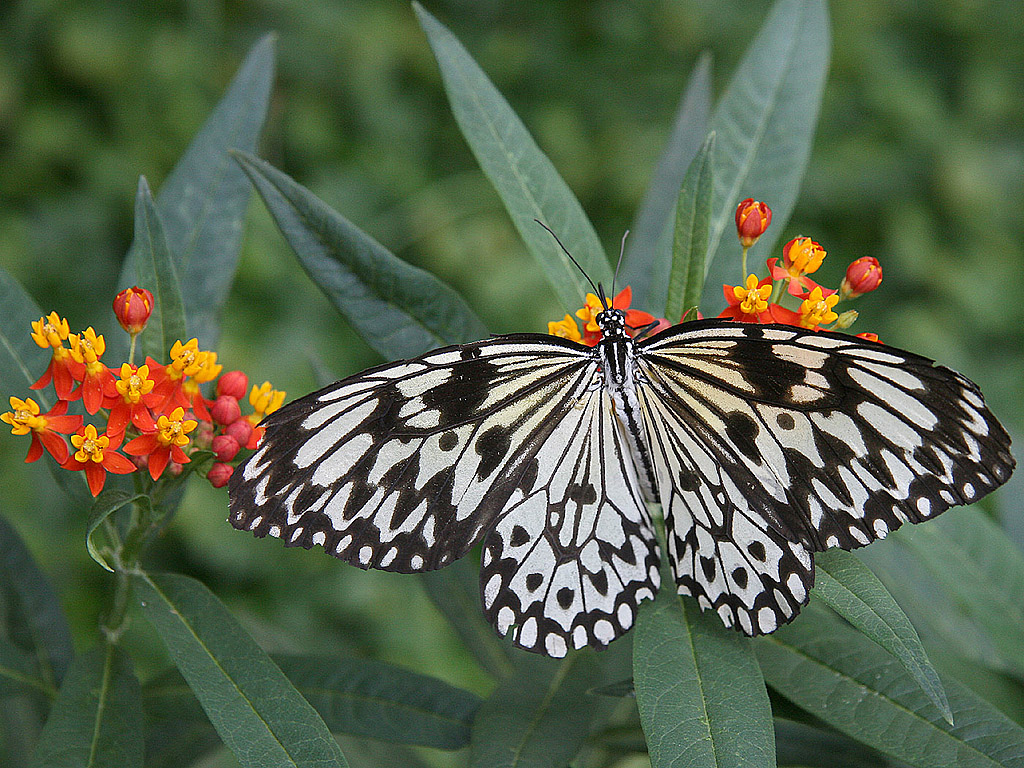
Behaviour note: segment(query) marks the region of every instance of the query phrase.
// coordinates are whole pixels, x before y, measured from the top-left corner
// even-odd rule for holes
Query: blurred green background
[[[264,32],[277,30],[279,70],[261,153],[401,256],[433,272],[465,295],[493,331],[545,330],[545,322],[574,309],[557,305],[463,141],[447,106],[431,52],[408,4],[386,0],[191,0],[125,4],[119,0],[35,0],[0,3],[0,261],[46,311],[57,310],[77,329],[106,322],[120,265],[131,239],[133,197],[139,173],[157,188],[220,96],[249,46]],[[859,331],[876,331],[888,343],[930,355],[974,378],[1012,432],[1021,429],[1024,388],[1024,278],[1024,45],[1024,20],[1017,2],[838,0],[832,3],[833,61],[805,186],[784,237],[810,234],[832,254],[816,278],[835,286],[850,259],[873,254],[885,265],[884,287],[857,303]],[[730,0],[573,1],[435,0],[424,5],[455,32],[517,111],[581,201],[612,255],[645,189],[687,76],[701,50],[713,52],[717,94],[759,25],[770,3]],[[152,565],[202,577],[269,650],[354,652],[394,661],[482,692],[489,685],[411,577],[357,571],[333,560],[237,533],[226,524],[226,493],[193,481],[178,518],[152,552]],[[316,387],[318,367],[340,377],[378,361],[312,287],[258,200],[253,198],[238,279],[226,311],[220,361],[298,396]],[[85,510],[67,507],[42,464],[23,467],[24,440],[0,437],[0,512],[13,522],[56,583],[81,645],[91,641],[107,577],[84,553]],[[138,621],[134,641],[143,674],[166,665],[158,640]]]

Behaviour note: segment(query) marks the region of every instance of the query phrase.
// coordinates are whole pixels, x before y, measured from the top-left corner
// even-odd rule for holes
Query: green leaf
[[[704,313],[716,315],[721,284],[738,282],[740,246],[731,228],[737,203],[748,196],[768,202],[773,212],[772,226],[749,251],[748,264],[758,264],[771,254],[791,215],[810,152],[830,56],[830,37],[825,0],[778,0],[733,76],[713,115],[711,126],[718,136],[715,171],[715,208],[710,228]]]
[[[432,47],[454,115],[463,134],[481,167],[498,193],[529,251],[537,260],[560,302],[566,306],[578,306],[583,296],[591,289],[586,279],[564,254],[551,236],[534,220],[539,220],[552,229],[594,283],[610,284],[612,273],[596,232],[574,195],[508,104],[454,35],[415,1],[413,6]]]
[[[154,308],[145,330],[139,335],[138,340],[142,356],[149,355],[161,363],[168,361],[168,353],[175,340],[188,341],[185,313],[177,270],[164,233],[164,226],[145,177],[140,177],[135,204],[135,232],[128,259],[134,263],[139,284],[153,292]]]
[[[656,599],[640,605],[634,639],[634,682],[637,704],[653,767],[702,765],[713,766],[773,766],[775,753],[771,709],[764,683],[748,640],[723,626],[717,615],[702,612],[692,600],[679,600],[671,579],[663,578],[664,584]]]
[[[949,511],[928,525],[919,527],[896,538],[923,567],[933,585],[940,593],[931,610],[941,615],[949,614],[954,624],[966,623],[981,631],[1004,668],[1024,677],[1024,647],[1021,642],[1024,632],[1024,608],[1019,597],[1024,593],[1024,554],[992,520],[974,507]]]
[[[176,665],[196,695],[223,740],[244,768],[293,766],[305,768],[348,765],[323,720],[209,590],[197,580],[173,574],[134,573],[134,584],[144,613],[163,640]]]
[[[0,266],[0,306],[3,310],[0,320],[0,391],[6,396],[26,391],[40,376],[47,367],[51,355],[49,350],[40,348],[31,338],[31,323],[40,319],[44,314],[11,274]],[[30,394],[40,404],[43,411],[48,410],[53,403],[46,391],[37,391]]]
[[[94,539],[94,535],[97,530],[110,515],[129,504],[141,500],[149,501],[149,497],[145,494],[139,493],[132,493],[122,489],[107,488],[97,496],[90,510],[86,537],[87,549],[92,559],[107,571],[114,572],[115,568],[106,561]]]
[[[955,725],[950,725],[917,683],[896,659],[854,629],[812,603],[797,621],[754,643],[767,683],[789,699],[850,737],[907,763],[924,768],[964,768],[1021,765],[1024,760],[1024,729],[954,680],[943,680]]]
[[[0,518],[0,600],[6,605],[8,634],[14,644],[34,657],[39,674],[48,687],[55,690],[62,679],[72,659],[73,652],[69,627],[52,586],[33,559],[21,538],[4,518]]]
[[[833,730],[815,727],[804,723],[776,718],[774,722],[778,766],[800,766],[806,768],[884,768],[893,764],[877,751],[860,744]]]
[[[385,358],[394,359],[415,356],[442,345],[460,343],[487,336],[485,327],[459,295],[432,275],[401,260],[291,178],[260,159],[236,152],[235,157],[246,172],[310,277],[367,342]]]
[[[0,700],[11,694],[19,692],[42,693],[51,697],[56,696],[56,689],[38,675],[38,667],[35,659],[32,655],[0,635]]]
[[[227,297],[237,264],[251,188],[245,176],[228,155],[230,148],[254,153],[265,120],[274,74],[274,34],[263,37],[253,46],[226,92],[159,190],[156,203],[181,282],[189,326],[203,348],[213,348],[218,338],[218,315]],[[129,258],[120,281],[121,288],[136,284],[154,290],[134,274],[134,266]]]
[[[632,287],[633,304],[658,316],[665,316],[665,292],[662,286],[667,286],[672,262],[672,224],[681,186],[686,173],[707,135],[711,100],[711,84],[712,58],[706,51],[698,60],[691,74],[677,110],[669,138],[655,167],[652,179],[634,219],[619,272],[619,282]]]
[[[499,679],[508,676],[513,669],[509,654],[510,644],[496,633],[481,611],[479,591],[479,573],[471,558],[463,558],[441,569],[424,572],[420,575],[421,581],[434,605],[448,620],[466,646],[489,674]]]
[[[480,708],[475,719],[471,740],[471,765],[480,768],[554,768],[567,765],[582,747],[603,702],[586,692],[603,682],[601,672],[592,651],[573,652],[561,661],[524,653],[517,661],[515,673],[504,680]]]
[[[704,261],[707,251],[708,233],[714,188],[714,151],[716,140],[715,132],[710,132],[687,173],[678,196],[673,237],[672,261],[664,316],[673,322],[690,308],[699,306],[704,283]]]
[[[273,660],[296,688],[319,713],[332,732],[368,737],[392,743],[416,745],[452,750],[468,745],[473,717],[481,702],[479,697],[434,678],[373,660],[328,656],[274,656]],[[147,714],[156,719],[207,720],[191,691],[177,673],[168,673],[145,685],[144,694]]]
[[[894,656],[919,684],[947,721],[952,723],[952,716],[945,693],[937,673],[928,658],[914,627],[878,578],[854,555],[839,549],[831,549],[816,556],[817,573],[813,593],[817,595],[835,611],[863,633]]]
[[[135,676],[130,658],[115,646],[106,643],[75,658],[62,685],[48,720],[43,729],[31,763],[34,768],[80,768],[84,766],[130,768],[142,766],[144,750],[140,686]]]

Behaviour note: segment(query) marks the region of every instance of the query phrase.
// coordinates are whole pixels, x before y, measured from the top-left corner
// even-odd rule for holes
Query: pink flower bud
[[[232,423],[224,430],[224,434],[233,438],[237,441],[240,446],[247,445],[253,432],[253,425],[246,419],[239,419]]]
[[[216,394],[220,396],[231,396],[238,400],[245,398],[248,387],[248,377],[242,371],[229,371],[221,376],[218,380],[216,387]]]
[[[223,434],[214,437],[211,445],[211,449],[214,453],[217,461],[224,462],[229,462],[236,456],[241,447],[237,440],[229,435]]]
[[[882,280],[882,270],[878,260],[873,257],[862,257],[849,264],[841,288],[841,294],[846,298],[855,298],[865,293],[875,290],[880,284]]]
[[[772,212],[767,204],[748,198],[738,204],[735,214],[735,220],[738,236],[743,247],[748,249],[765,232],[771,222]]]
[[[154,298],[152,293],[148,290],[134,286],[134,287],[122,290],[116,296],[113,303],[113,311],[120,325],[125,331],[134,336],[144,329],[152,312],[154,305]]]
[[[218,462],[213,464],[207,474],[207,478],[211,483],[214,488],[221,488],[227,484],[233,472],[233,467],[227,463]]]
[[[216,400],[210,410],[210,415],[216,423],[223,425],[229,425],[238,420],[241,416],[240,407],[237,398],[231,395],[222,394]]]

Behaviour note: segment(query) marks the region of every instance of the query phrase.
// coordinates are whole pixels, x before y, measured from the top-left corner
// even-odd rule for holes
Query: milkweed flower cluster
[[[152,292],[135,286],[119,292],[112,305],[116,319],[132,340],[128,361],[112,367],[101,361],[106,351],[106,340],[91,327],[77,334],[70,333],[68,321],[54,312],[32,323],[31,338],[41,347],[51,349],[51,360],[42,375],[30,388],[39,391],[51,385],[57,401],[46,413],[35,399],[10,396],[10,411],[0,416],[16,436],[31,436],[26,462],[34,462],[47,452],[62,469],[84,472],[91,493],[98,496],[109,474],[144,472],[155,482],[166,476],[179,475],[199,449],[213,453],[213,463],[206,476],[216,488],[226,484],[234,468],[231,463],[242,449],[254,450],[263,434],[258,421],[281,406],[286,393],[273,390],[269,382],[251,389],[248,400],[253,412],[243,415],[240,403],[246,396],[248,377],[240,371],[223,372],[215,352],[199,349],[197,339],[173,342],[165,364],[147,356],[144,364],[134,364],[135,339],[145,328],[155,305]],[[212,400],[204,394],[204,387],[215,395]]]
[[[877,259],[869,256],[858,258],[849,265],[838,291],[816,283],[810,276],[820,268],[827,254],[825,249],[809,236],[794,237],[783,246],[781,258],[773,257],[766,260],[767,275],[762,277],[747,272],[747,250],[764,234],[771,222],[772,212],[766,203],[747,198],[738,204],[735,215],[736,230],[742,250],[743,283],[736,285],[722,285],[726,306],[717,317],[751,323],[783,323],[809,330],[845,330],[857,319],[857,312],[852,309],[838,314],[835,309],[840,302],[855,299],[878,288],[882,280],[882,269]],[[600,298],[588,293],[585,306],[572,315],[566,314],[562,320],[547,323],[549,334],[593,346],[602,338],[595,316],[603,309]],[[630,307],[632,296],[628,285],[612,301],[612,307],[626,311],[627,332],[634,336],[641,331],[656,332],[671,325],[670,321]],[[858,337],[877,342],[879,337],[873,333],[859,333]],[[582,332],[576,318],[582,322]]]

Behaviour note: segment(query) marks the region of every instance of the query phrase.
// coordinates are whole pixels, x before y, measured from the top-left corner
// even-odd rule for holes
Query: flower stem
[[[749,246],[743,246],[741,259],[742,267],[741,284],[745,284],[748,275],[747,270],[747,257]]]
[[[136,340],[138,334],[130,334],[130,345],[129,356],[128,361],[129,365],[133,365],[136,347]]]

